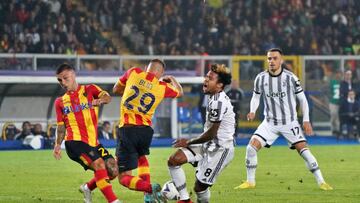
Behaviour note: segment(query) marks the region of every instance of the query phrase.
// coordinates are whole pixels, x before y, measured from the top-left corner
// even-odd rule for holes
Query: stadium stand
[[[349,69],[353,72],[356,82],[360,81],[359,57],[353,55],[360,55],[360,9],[360,1],[349,0],[319,1],[291,0],[287,1],[277,0],[267,1],[207,0],[205,5],[202,1],[161,0],[157,1],[141,0],[81,0],[77,1],[65,0],[13,0],[0,2],[0,56],[0,75],[30,78],[53,77],[53,68],[60,62],[66,60],[78,65],[79,76],[92,76],[96,79],[103,79],[99,84],[110,92],[114,83],[104,79],[116,75],[132,65],[138,65],[154,55],[164,57],[171,74],[187,78],[203,75],[209,63],[214,61],[225,63],[239,73],[236,75],[246,91],[245,109],[247,109],[251,92],[253,77],[262,70],[264,61],[263,55],[266,49],[280,46],[287,55],[295,55],[296,59],[287,60],[289,67],[300,70],[305,76],[301,78],[314,106],[314,120],[325,123],[324,128],[328,129],[328,116],[327,101],[324,96],[326,92],[318,91],[327,88],[331,73],[337,70],[343,71]],[[13,115],[7,120],[2,119],[0,126],[3,130],[2,139],[9,141],[14,130],[6,121],[14,121],[15,129],[27,118],[27,114],[36,115],[31,122],[39,122],[48,128],[49,141],[53,142],[55,129],[51,122],[54,122],[54,113],[51,109],[54,99],[61,91],[56,82],[48,81],[41,83],[33,83],[25,85],[21,82],[0,84],[0,111],[2,115]],[[176,131],[185,134],[201,132],[201,115],[194,105],[185,107],[180,99],[177,105],[178,115],[177,119],[183,131]],[[156,128],[156,135],[165,134],[169,137],[169,122],[173,122],[167,105],[154,122],[159,124]],[[120,99],[116,98],[112,105],[104,108],[103,119],[111,121],[113,128],[113,138],[116,139],[117,107]],[[197,95],[187,97],[186,102],[199,100]],[[22,99],[31,104],[31,108],[19,104]],[[190,85],[184,89],[190,94]],[[248,55],[243,58],[237,59],[238,55]],[[46,145],[51,147],[51,142]]]
[[[107,0],[104,1],[85,1],[92,11],[97,11],[97,15],[100,19],[101,25],[119,33],[119,37],[125,42],[127,46],[134,54],[155,55],[196,55],[206,52],[211,55],[256,55],[263,54],[266,49],[273,47],[282,47],[285,53],[292,55],[305,55],[318,54],[322,55],[343,54],[359,54],[360,40],[360,9],[360,1],[328,1],[324,0],[312,1],[293,0],[289,1],[276,0],[272,1],[245,1],[231,0],[221,1],[220,6],[211,0],[206,5],[201,1],[190,0],[186,1],[167,0],[159,1]]]
[[[256,55],[263,54],[269,47],[282,47],[285,53],[306,55],[317,54],[323,55],[342,54],[359,54],[360,42],[360,20],[359,1],[310,1],[292,0],[288,2],[279,0],[269,1],[246,1],[228,0],[218,4],[211,0],[206,5],[201,1],[177,1],[173,0],[153,1],[109,0],[100,1],[88,0],[78,1],[50,0],[48,1],[1,1],[0,6],[0,28],[1,34],[0,53],[51,53],[82,54],[117,54],[117,49],[113,42],[105,37],[111,32],[119,37],[125,46],[132,54],[157,55],[198,55],[204,53],[212,55]]]
[[[79,4],[81,7],[81,1],[52,0],[46,1],[39,1],[31,0],[29,1],[0,1],[0,31],[1,35],[0,44],[0,53],[41,53],[64,54],[116,54],[117,51],[111,40],[106,39],[104,29],[94,14],[79,9]]]

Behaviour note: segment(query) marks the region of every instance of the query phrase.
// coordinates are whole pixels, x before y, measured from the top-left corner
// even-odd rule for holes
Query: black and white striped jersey
[[[297,120],[296,103],[296,95],[303,92],[300,82],[296,75],[289,71],[284,68],[279,75],[275,76],[271,75],[268,71],[264,71],[258,74],[255,79],[254,84],[254,93],[262,95],[264,106],[264,115],[266,120],[276,125],[284,125],[289,123],[292,121]]]
[[[232,142],[234,138],[235,128],[235,115],[231,101],[224,91],[218,93],[210,96],[206,114],[206,121],[204,127],[204,131],[207,131],[211,127],[211,123],[220,122],[220,126],[217,133],[217,138],[213,141],[221,146],[227,147],[233,144]]]

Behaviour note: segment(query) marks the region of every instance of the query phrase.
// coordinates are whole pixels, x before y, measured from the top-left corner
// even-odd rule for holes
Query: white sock
[[[186,187],[186,178],[185,174],[183,170],[180,166],[176,166],[172,167],[169,166],[169,171],[172,178],[172,180],[178,191],[180,196],[180,200],[186,200],[190,198],[189,194]]]
[[[246,161],[247,177],[247,181],[250,183],[255,184],[255,176],[257,165],[257,151],[254,147],[249,144],[246,148]]]
[[[321,172],[318,165],[317,161],[308,148],[305,148],[300,151],[300,155],[302,156],[305,161],[307,167],[314,175],[318,184],[320,185],[320,184],[325,182]]]
[[[84,185],[84,189],[88,191],[91,191],[88,186],[86,182]]]
[[[208,203],[210,202],[210,198],[211,194],[209,188],[208,188],[205,190],[200,192],[196,192],[197,198],[197,203]]]

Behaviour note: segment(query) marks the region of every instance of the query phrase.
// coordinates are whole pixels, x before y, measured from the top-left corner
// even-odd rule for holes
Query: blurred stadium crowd
[[[107,39],[102,35],[103,29],[94,15],[92,15],[78,9],[76,4],[66,0],[13,0],[9,1],[0,1],[0,31],[1,35],[0,48],[0,52],[5,53],[43,53],[66,54],[115,54],[117,53],[111,41]]]
[[[1,137],[0,141],[7,141],[18,140],[22,141],[23,145],[29,145],[29,143],[35,136],[39,137],[43,140],[44,144],[43,148],[52,148],[54,144],[55,140],[56,128],[56,124],[48,124],[47,129],[44,131],[43,125],[40,123],[32,123],[28,121],[24,121],[19,129],[15,123],[11,122],[6,122],[2,127]],[[98,139],[110,140],[115,139],[113,132],[117,129],[117,123],[113,123],[113,125],[108,121],[99,122],[97,127],[98,135]]]
[[[221,55],[261,55],[270,47],[281,47],[287,55],[295,54],[302,55],[332,55],[359,54],[360,42],[360,8],[360,1],[350,0],[291,0],[287,1],[277,0],[246,0],[242,1],[234,0],[226,0],[222,1],[208,0],[206,4],[199,0],[164,0],[160,1],[140,0],[84,0],[80,1],[62,0],[13,0],[0,2],[0,53],[34,53],[99,54],[116,54],[120,52],[106,33],[115,33],[125,44],[127,49],[134,54],[155,55],[196,55],[200,54]]]

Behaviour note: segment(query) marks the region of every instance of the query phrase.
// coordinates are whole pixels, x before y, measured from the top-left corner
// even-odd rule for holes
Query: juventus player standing
[[[279,134],[283,135],[291,145],[290,149],[296,149],[301,157],[305,160],[307,168],[313,173],[321,190],[332,190],[332,187],[325,182],[318,165],[317,161],[309,149],[305,138],[303,132],[297,119],[296,106],[296,99],[299,100],[303,115],[303,127],[306,135],[312,135],[313,131],[310,123],[309,116],[308,102],[307,101],[299,80],[293,73],[281,67],[282,61],[282,51],[277,48],[272,48],[267,53],[268,70],[262,72],[257,75],[254,82],[254,90],[250,105],[250,111],[247,116],[247,120],[253,120],[260,101],[260,97],[263,96],[264,107],[264,114],[265,118],[261,124],[260,124],[247,145],[246,152],[247,181],[234,188],[237,189],[246,189],[255,188],[255,175],[257,164],[257,152],[263,147],[270,147],[279,136]]]
[[[186,186],[186,177],[181,165],[188,163],[197,164],[196,176],[196,180],[194,189],[196,193],[198,203],[206,203],[210,202],[210,192],[209,188],[214,184],[216,179],[225,167],[230,163],[234,156],[234,149],[235,115],[233,111],[233,107],[229,98],[223,90],[225,86],[231,84],[231,77],[230,70],[225,65],[213,64],[210,70],[204,79],[203,88],[204,93],[209,95],[209,99],[206,111],[206,121],[204,127],[204,131],[199,137],[188,140],[183,138],[175,141],[173,146],[180,148],[168,159],[168,165],[171,177],[180,195],[180,199],[177,203],[187,203],[191,202]]]

